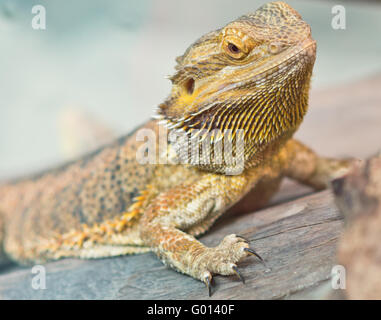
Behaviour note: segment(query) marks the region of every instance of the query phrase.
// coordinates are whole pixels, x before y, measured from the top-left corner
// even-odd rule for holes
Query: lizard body
[[[217,247],[207,248],[195,238],[206,231],[219,216],[249,194],[253,201],[252,208],[259,208],[276,192],[282,177],[287,176],[318,189],[325,188],[330,180],[346,170],[349,161],[321,158],[307,147],[292,138],[307,110],[310,81],[316,53],[316,43],[311,37],[309,26],[294,9],[281,1],[264,5],[252,14],[241,17],[222,28],[204,35],[187,49],[183,56],[177,59],[176,73],[171,78],[173,85],[171,94],[157,109],[159,120],[149,121],[130,134],[77,161],[33,177],[0,185],[0,244],[4,253],[14,261],[26,263],[70,257],[94,258],[153,251],[166,263],[179,271],[205,282],[209,289],[213,274],[230,275],[238,272],[236,264],[248,254],[255,254],[244,238],[234,235],[227,235]],[[227,157],[217,163],[215,151],[208,155],[210,162],[182,164],[140,163],[136,156],[143,144],[138,138],[140,130],[150,130],[156,138],[165,126],[172,132],[180,130],[187,136],[197,133],[196,146],[201,145],[204,137],[210,134],[212,147],[219,141],[238,141],[237,132],[241,129],[244,148],[238,148],[236,143],[231,153],[243,156],[244,166],[241,174],[225,174],[230,165]],[[167,155],[173,154],[174,146],[170,143],[164,150]],[[229,132],[230,136],[215,134],[215,129]],[[155,137],[155,145],[160,144]]]

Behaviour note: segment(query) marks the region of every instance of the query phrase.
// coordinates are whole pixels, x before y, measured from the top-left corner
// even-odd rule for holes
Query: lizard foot
[[[253,249],[249,248],[249,241],[243,237],[233,234],[226,236],[218,246],[213,248],[208,248],[195,260],[195,264],[197,267],[200,279],[204,282],[208,290],[210,296],[211,296],[212,276],[213,274],[228,275],[236,274],[240,280],[244,283],[245,281],[237,267],[237,263],[245,257],[249,255],[254,255],[260,259],[263,263],[263,260]]]

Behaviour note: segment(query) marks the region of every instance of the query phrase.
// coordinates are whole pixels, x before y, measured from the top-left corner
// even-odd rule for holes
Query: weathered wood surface
[[[350,299],[381,299],[381,249],[380,245],[381,241],[381,154],[353,167],[350,173],[343,178],[337,179],[333,182],[333,189],[335,196],[335,201],[338,207],[343,214],[345,221],[345,229],[339,243],[337,252],[338,260],[346,269],[346,284],[345,296]]]
[[[239,218],[231,217],[217,224],[203,240],[208,245],[215,245],[228,233],[238,233],[252,240],[252,244],[266,261],[266,268],[253,257],[248,258],[239,266],[246,280],[246,285],[242,284],[236,277],[215,277],[214,299],[281,298],[289,294],[327,279],[334,261],[335,246],[342,224],[340,217],[332,202],[332,196],[326,191],[279,206],[273,207],[254,214],[245,215]],[[95,298],[128,299],[171,299],[176,298],[191,299],[208,298],[207,291],[202,283],[168,269],[152,254],[92,261],[66,260],[47,264],[46,290],[33,290],[31,286],[32,275],[29,269],[16,271],[11,274],[0,276],[0,293],[3,298],[17,298],[21,297],[34,299],[57,298],[91,299]]]
[[[227,216],[218,221],[206,236],[200,238],[208,245],[216,245],[226,234],[237,233],[245,236],[252,240],[252,246],[266,259],[266,268],[253,257],[248,258],[239,266],[247,281],[243,284],[235,277],[224,277],[216,276],[212,299],[324,298],[331,294],[329,282],[331,267],[336,264],[336,247],[343,225],[340,215],[335,205],[330,190],[308,195],[311,190],[286,180],[270,207],[254,213],[237,216]],[[46,264],[46,290],[33,290],[31,286],[32,273],[29,268],[13,267],[0,273],[0,298],[15,299],[208,299],[206,289],[202,283],[168,269],[152,253],[134,256],[88,261],[69,259]],[[321,153],[328,156],[347,156],[366,157],[381,149],[381,79],[381,75],[370,79],[342,87],[312,93],[310,111],[297,136],[301,140],[305,142]]]

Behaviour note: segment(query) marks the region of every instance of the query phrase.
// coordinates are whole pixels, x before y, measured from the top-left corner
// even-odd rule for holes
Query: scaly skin
[[[152,250],[166,263],[179,271],[205,282],[209,288],[213,274],[230,275],[238,272],[236,264],[247,255],[254,253],[244,238],[228,234],[216,248],[207,248],[195,238],[207,230],[218,217],[250,192],[255,208],[264,204],[277,189],[282,177],[287,176],[318,189],[325,188],[331,179],[345,172],[349,161],[320,158],[308,148],[292,138],[307,111],[310,80],[315,59],[316,43],[311,37],[309,26],[294,9],[281,1],[265,5],[252,14],[244,16],[215,31],[206,34],[187,49],[183,56],[177,59],[176,73],[171,79],[173,83],[172,92],[166,101],[159,106],[157,115],[161,120],[148,121],[139,129],[150,129],[157,134],[165,127],[191,135],[199,129],[204,129],[196,143],[197,147],[209,133],[212,137],[211,146],[230,138],[213,133],[212,129],[231,130],[233,143],[238,141],[238,128],[243,132],[244,148],[233,148],[233,154],[244,156],[244,168],[240,174],[233,175],[225,174],[231,165],[229,155],[218,164],[213,153],[208,154],[210,163],[172,164],[142,164],[137,161],[136,154],[144,143],[137,141],[138,130],[84,158],[60,168],[27,179],[11,182],[0,187],[0,241],[7,256],[20,264],[66,257],[95,258],[142,252]],[[165,152],[171,155],[175,147],[171,142]]]

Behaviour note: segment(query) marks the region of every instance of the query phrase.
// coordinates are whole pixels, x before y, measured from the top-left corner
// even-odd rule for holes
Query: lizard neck
[[[240,90],[230,104],[215,109],[214,113],[200,114],[204,118],[193,118],[180,127],[174,127],[171,131],[182,132],[188,137],[188,142],[180,145],[188,148],[188,152],[181,151],[180,153],[186,156],[188,160],[192,157],[191,150],[195,148],[198,150],[198,156],[190,164],[205,170],[217,173],[224,173],[231,168],[230,161],[244,161],[244,169],[256,166],[278,152],[283,145],[291,138],[301,123],[307,111],[311,73],[312,69],[300,74],[297,82],[289,81],[278,83],[272,78],[262,79],[262,86],[257,86],[243,96]],[[191,131],[187,125],[193,121],[201,122],[199,126],[193,126]],[[250,104],[241,104],[242,100],[249,99]],[[219,154],[216,150],[221,149]],[[226,153],[228,149],[232,151]]]

